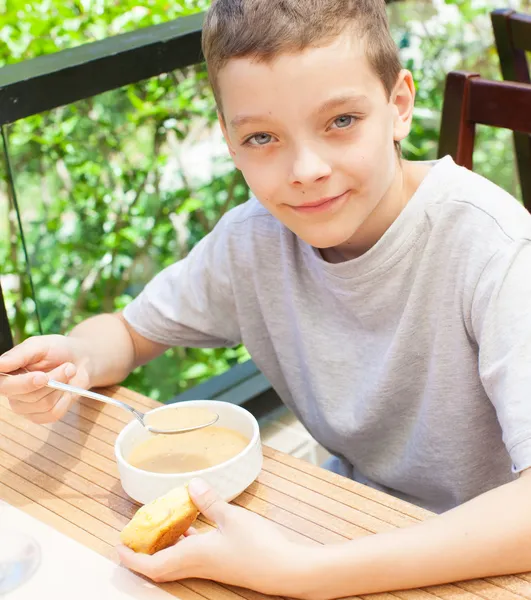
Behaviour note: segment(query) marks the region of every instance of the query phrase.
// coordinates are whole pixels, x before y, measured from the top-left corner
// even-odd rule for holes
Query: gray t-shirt
[[[340,460],[340,473],[435,511],[442,512],[515,478],[517,473],[531,465],[531,216],[516,200],[489,181],[458,166],[448,157],[436,162],[406,207],[378,243],[361,257],[338,264],[325,263],[318,251],[300,240],[253,199],[226,214],[212,232],[196,246],[187,258],[160,272],[125,310],[125,318],[143,336],[166,345],[196,347],[231,346],[243,342],[266,377],[315,438]]]

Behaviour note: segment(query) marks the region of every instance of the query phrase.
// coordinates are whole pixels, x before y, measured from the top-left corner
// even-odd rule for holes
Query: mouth
[[[293,210],[298,213],[312,213],[323,212],[331,209],[339,205],[340,202],[344,200],[347,196],[349,192],[348,191],[338,196],[323,198],[315,202],[311,202],[303,204],[297,206],[289,205]]]

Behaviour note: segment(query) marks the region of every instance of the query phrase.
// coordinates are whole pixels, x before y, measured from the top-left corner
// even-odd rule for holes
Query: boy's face
[[[317,248],[341,247],[350,243],[358,236],[367,237],[368,229],[380,236],[391,223],[384,225],[399,203],[404,204],[402,183],[394,141],[403,139],[409,133],[414,94],[410,73],[403,70],[389,99],[381,81],[373,71],[360,44],[345,33],[328,46],[308,49],[300,53],[280,56],[270,63],[260,63],[248,58],[231,59],[219,73],[218,83],[223,105],[222,127],[236,165],[242,172],[251,190],[268,211],[305,242]]]

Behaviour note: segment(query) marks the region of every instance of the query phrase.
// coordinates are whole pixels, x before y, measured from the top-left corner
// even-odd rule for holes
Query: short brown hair
[[[368,60],[389,96],[396,82],[401,69],[397,48],[390,34],[385,4],[385,0],[213,0],[204,22],[202,42],[210,79],[219,109],[222,110],[217,81],[217,73],[232,58],[253,57],[260,61],[269,61],[282,54],[326,44],[348,28],[364,42]]]

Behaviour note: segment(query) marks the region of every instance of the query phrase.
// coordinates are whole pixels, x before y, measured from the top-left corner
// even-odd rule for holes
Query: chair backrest
[[[531,15],[522,14],[509,9],[499,9],[491,12],[491,20],[502,73],[504,80],[531,83],[529,66],[526,56],[526,51],[531,52]]]
[[[473,170],[473,155],[476,124],[480,124],[508,129],[523,134],[531,135],[531,84],[485,80],[475,73],[456,71],[447,74],[438,149],[439,158],[449,153],[457,164]],[[524,195],[524,205],[531,211],[531,192],[529,196]],[[527,165],[527,174],[531,176],[531,160]]]
[[[501,9],[491,12],[491,18],[495,41],[500,62],[503,79],[524,83],[531,83],[529,64],[526,55],[526,51],[531,51],[531,15],[522,14],[509,9]],[[524,203],[531,210],[531,136],[516,132],[514,136],[515,151]]]

